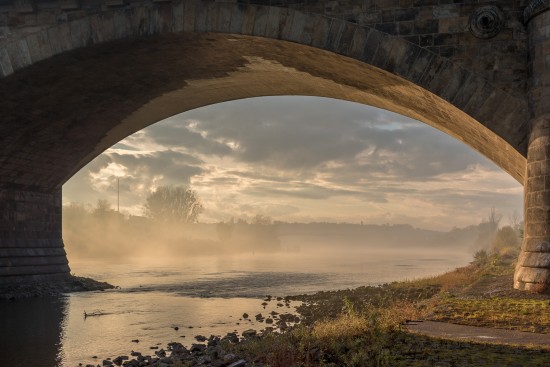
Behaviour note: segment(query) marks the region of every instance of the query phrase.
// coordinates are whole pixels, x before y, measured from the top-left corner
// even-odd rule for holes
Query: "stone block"
[[[526,283],[539,283],[550,284],[550,269],[525,267],[520,266],[516,270],[515,278],[517,282],[518,281]]]
[[[368,34],[368,30],[364,27],[356,27],[355,32],[353,36],[349,50],[348,55],[358,60],[363,60],[364,56],[365,45],[367,40]]]
[[[26,276],[24,277],[33,276],[39,276],[53,274],[68,274],[70,270],[68,263],[66,264],[40,265],[26,266],[2,267],[0,265],[0,279],[9,276]]]
[[[264,6],[255,6],[255,16],[252,18],[253,20],[251,32],[250,34],[257,36],[264,37],[266,33],[267,28],[267,24],[269,16],[269,8]]]
[[[194,32],[206,32],[208,29],[207,24],[207,20],[209,8],[209,3],[202,1],[196,4],[194,16],[195,16],[194,23]]]
[[[0,50],[0,72],[2,77],[5,77],[10,75],[14,72],[9,55],[8,51],[6,47],[1,47]]]
[[[459,17],[457,18],[445,18],[439,20],[439,32],[444,33],[454,33],[452,34],[460,33],[469,32],[469,26],[468,17]]]
[[[372,65],[377,67],[383,69],[389,58],[393,47],[395,43],[392,39],[393,36],[383,34],[383,35],[377,50],[371,62]]]
[[[253,5],[249,5],[246,9],[244,13],[243,24],[241,30],[241,34],[250,35],[252,35],[254,30],[256,19],[256,17],[259,6]]]
[[[19,267],[49,266],[56,265],[64,265],[68,264],[67,258],[64,254],[60,256],[56,256],[48,254],[40,256],[20,256],[4,257],[0,257],[0,267],[10,267],[14,268]]]
[[[32,13],[35,11],[35,7],[34,3],[30,0],[14,0],[14,2],[13,2],[15,10],[19,13],[25,14],[26,13]]]
[[[329,33],[327,38],[326,49],[330,51],[336,52],[340,44],[340,40],[342,33],[345,28],[346,22],[337,19],[333,19],[330,25]]]
[[[330,29],[330,25],[331,21],[330,18],[326,17],[322,15],[316,14],[312,15],[313,19],[313,27],[314,31],[312,35],[312,40],[311,45],[318,48],[325,49],[328,36]]]
[[[465,81],[464,81],[462,89],[456,94],[454,98],[451,102],[460,109],[467,105],[471,98],[483,87],[486,82],[475,74],[470,73]]]
[[[338,54],[349,55],[349,51],[351,47],[354,35],[357,27],[355,24],[346,22],[340,36],[340,38],[335,50]]]
[[[160,34],[171,33],[173,30],[173,16],[172,11],[173,9],[171,4],[166,2],[162,2],[151,8],[151,19],[154,20],[156,31],[154,34]]]
[[[411,63],[409,66],[406,78],[413,83],[418,84],[424,75],[428,67],[432,62],[436,55],[430,52],[423,48],[420,48],[417,57],[413,58]]]
[[[122,10],[118,10],[113,13],[114,33],[114,39],[123,39],[131,37],[134,35],[133,32],[131,20],[129,12]]]
[[[484,81],[481,88],[476,89],[475,93],[465,106],[463,107],[463,111],[467,113],[477,119],[478,112],[481,107],[490,96],[493,91],[493,89],[490,84]]]
[[[195,28],[195,14],[197,6],[200,3],[199,0],[188,0],[184,1],[184,22],[183,29],[184,27],[184,32],[194,32]]]
[[[417,15],[419,11],[418,8],[406,8],[404,9],[399,9],[395,10],[395,20],[400,22],[405,21],[410,21],[415,20]]]
[[[532,236],[524,238],[522,245],[521,246],[521,250],[527,252],[533,252],[550,253],[550,238],[545,236]]]
[[[418,82],[418,84],[428,90],[430,90],[430,84],[437,82],[437,79],[442,70],[450,66],[451,62],[443,58],[439,57],[434,57],[427,66],[425,71],[422,77]]]
[[[49,40],[47,31],[43,30],[30,34],[27,38],[27,43],[30,54],[31,59],[33,63],[46,59],[52,56],[53,52]]]
[[[30,53],[26,40],[15,40],[17,41],[9,42],[6,46],[11,62],[11,65],[14,71],[23,68],[32,64]]]
[[[398,23],[394,22],[387,22],[385,23],[379,23],[374,26],[378,31],[392,35],[396,35],[398,32]]]
[[[76,10],[80,8],[80,4],[78,0],[59,0],[59,5],[62,10],[68,11],[72,10]]]
[[[388,55],[386,63],[384,69],[389,72],[395,74],[402,76],[406,73],[407,65],[403,65],[408,61],[407,55],[410,51],[409,47],[414,48],[410,44],[403,40],[395,37],[392,37],[387,40],[392,44],[391,51]],[[399,71],[403,71],[402,73]]]
[[[456,4],[451,4],[447,5],[444,5],[434,6],[432,12],[434,20],[435,19],[447,18],[458,17],[460,14],[460,7],[455,5]]]
[[[401,36],[401,40],[405,38],[402,36],[407,36],[412,34],[413,32],[414,26],[413,22],[399,22],[398,24],[398,28],[396,32],[397,35]]]
[[[107,40],[107,39],[104,35],[103,23],[100,15],[99,14],[95,14],[91,16],[90,17],[90,36],[91,44],[98,44],[103,42]],[[148,31],[148,26],[147,29]]]
[[[450,102],[458,95],[464,86],[465,81],[468,79],[469,74],[465,69],[458,65],[453,64],[448,67],[442,70],[437,85],[432,85],[430,89],[440,97]]]
[[[179,0],[174,3],[172,12],[173,18],[172,23],[173,21],[173,31],[176,32],[183,32],[184,28],[183,23],[184,25],[184,5],[185,5],[183,0]]]
[[[130,9],[126,11],[129,18],[130,23],[130,27],[131,33],[135,36],[141,36],[148,35],[149,29],[150,17],[150,13],[149,9],[141,6]],[[91,32],[89,37],[91,39]]]
[[[76,49],[87,46],[87,41],[83,35],[82,26],[82,20],[74,20],[68,23],[68,24],[71,37],[71,49]],[[89,28],[89,24],[88,22],[88,26]]]
[[[527,239],[531,236],[535,236],[547,238],[550,236],[550,226],[547,225],[547,223],[531,223],[529,222],[525,224],[525,235]],[[546,192],[543,194],[548,197],[550,197],[550,193]]]
[[[277,7],[268,7],[268,14],[266,22],[265,36],[269,38],[277,39],[281,39],[280,32],[280,26],[282,21],[283,21],[281,13],[287,13],[289,9],[285,9]]]
[[[435,34],[439,32],[439,21],[431,19],[427,20],[419,21],[415,21],[414,26],[414,33],[417,34]]]
[[[230,29],[230,33],[235,34],[241,34],[245,23],[245,15],[248,8],[247,6],[240,4],[236,5],[238,6],[234,6],[233,11],[231,17]]]
[[[292,18],[292,23],[289,34],[287,40],[308,45],[311,43],[312,37],[311,31],[311,27],[308,27],[308,23],[312,20],[309,16],[303,13],[304,12],[295,11]]]
[[[217,23],[214,31],[225,33],[229,33],[231,28],[231,18],[234,6],[236,5],[223,3],[217,5],[218,9],[218,14]]]
[[[531,192],[544,191],[545,189],[545,180],[543,176],[540,176],[536,177],[528,177],[527,180],[527,187],[526,189]]]
[[[520,290],[529,292],[534,293],[543,293],[548,292],[549,289],[550,291],[550,285],[542,283],[529,283],[517,280],[515,280],[514,283],[514,288]]]
[[[289,10],[286,12],[281,13],[281,15],[279,27],[279,33],[280,39],[282,39],[286,40],[290,38],[290,35],[292,31],[293,22],[294,14],[295,16],[295,11],[291,10]]]

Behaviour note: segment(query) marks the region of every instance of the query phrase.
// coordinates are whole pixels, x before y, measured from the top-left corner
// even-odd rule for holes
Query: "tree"
[[[108,200],[104,199],[98,199],[96,204],[96,208],[94,210],[94,214],[99,217],[107,215],[107,213],[111,212],[111,206]]]
[[[252,224],[257,225],[261,225],[268,226],[272,224],[272,220],[270,217],[260,214],[256,214],[252,220]]]
[[[181,186],[176,187],[170,186],[160,186],[146,198],[145,211],[146,216],[154,220],[165,222],[176,222],[191,223],[196,222],[199,215],[202,211],[203,207],[198,197],[194,191],[188,188]]]
[[[493,241],[492,246],[494,252],[502,254],[506,252],[514,251],[519,249],[520,241],[517,232],[510,226],[505,226],[499,229]]]

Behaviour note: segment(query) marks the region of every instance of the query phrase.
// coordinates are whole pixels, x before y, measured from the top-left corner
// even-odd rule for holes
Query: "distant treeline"
[[[154,256],[171,258],[257,251],[272,252],[280,251],[281,246],[276,227],[267,217],[258,216],[249,222],[242,220],[227,223],[207,224],[177,221],[165,221],[149,217],[123,215],[113,210],[102,201],[94,208],[89,208],[79,204],[67,205],[63,207],[63,236],[67,250],[71,258],[110,258],[123,257],[128,258]]]
[[[345,248],[350,250],[376,246],[406,250],[408,248],[445,249],[474,253],[480,250],[491,251],[497,249],[512,254],[519,245],[521,235],[519,223],[514,228],[507,226],[499,229],[499,220],[489,218],[479,224],[444,232],[415,228],[408,224],[390,225],[315,223],[296,223],[274,222],[269,218],[259,215],[248,221],[241,219],[209,224],[158,220],[150,217],[125,216],[113,210],[101,200],[95,208],[87,208],[82,205],[74,204],[63,207],[63,233],[66,246],[71,258],[78,258],[159,257],[183,258],[193,256],[262,252],[330,250]]]

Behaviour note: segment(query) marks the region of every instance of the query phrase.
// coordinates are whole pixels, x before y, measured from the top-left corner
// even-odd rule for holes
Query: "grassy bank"
[[[461,324],[550,333],[550,296],[525,293],[512,290],[513,264],[495,261],[490,263],[471,265],[436,277],[404,282],[398,282],[377,287],[361,287],[356,289],[328,292],[291,297],[304,303],[298,309],[303,318],[302,324],[283,334],[268,334],[263,337],[228,346],[233,351],[260,365],[279,366],[482,366],[548,366],[550,359],[550,348],[524,347],[446,340],[411,334],[402,326],[406,321],[418,319],[437,320]]]

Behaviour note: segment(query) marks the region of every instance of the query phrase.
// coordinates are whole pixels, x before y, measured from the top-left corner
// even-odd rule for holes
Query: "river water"
[[[150,347],[158,345],[162,347],[174,340],[189,346],[197,335],[224,335],[228,332],[263,328],[261,323],[239,319],[244,312],[252,316],[260,312],[265,315],[271,311],[292,312],[295,305],[281,306],[274,300],[262,307],[266,295],[281,296],[357,287],[438,274],[468,263],[472,256],[466,252],[430,251],[428,256],[425,250],[410,248],[406,251],[365,249],[332,253],[323,252],[262,254],[252,254],[217,257],[192,257],[182,260],[149,258],[126,263],[82,262],[71,262],[72,271],[77,275],[90,277],[116,285],[120,288],[103,292],[72,294],[59,299],[6,301],[0,303],[0,353],[9,366],[64,367],[101,363],[104,358],[128,354],[133,350],[151,353]],[[83,317],[85,312],[96,316]]]

